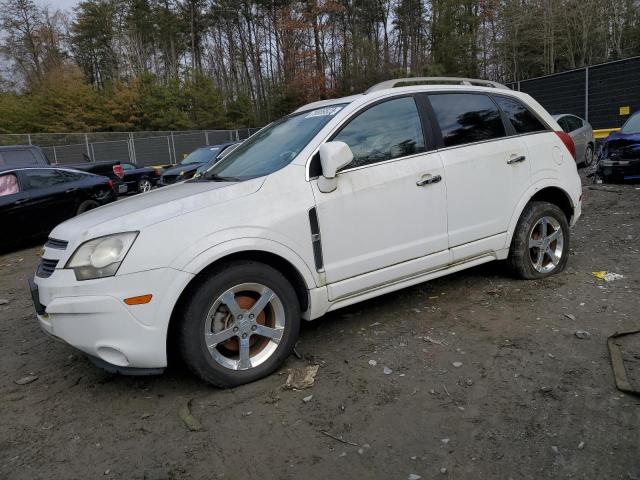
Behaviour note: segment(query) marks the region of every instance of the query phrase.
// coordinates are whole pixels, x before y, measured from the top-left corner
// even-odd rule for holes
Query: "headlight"
[[[78,247],[67,263],[65,268],[74,270],[75,274],[77,280],[84,280],[101,278],[115,275],[119,267],[136,238],[139,232],[125,232],[96,238],[85,242]]]

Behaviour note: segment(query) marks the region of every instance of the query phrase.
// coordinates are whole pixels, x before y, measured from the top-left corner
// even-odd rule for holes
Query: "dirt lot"
[[[640,328],[640,189],[636,186],[608,186],[585,190],[584,216],[573,232],[571,257],[566,272],[545,281],[527,282],[511,279],[501,264],[493,263],[351,307],[304,326],[298,349],[303,359],[291,357],[279,374],[242,388],[220,390],[207,386],[180,370],[170,370],[162,376],[139,378],[112,376],[99,370],[72,348],[46,338],[37,326],[25,282],[37,264],[38,249],[28,249],[0,257],[0,299],[8,300],[0,312],[0,479],[177,479],[224,478],[233,479],[408,478],[412,473],[425,479],[546,478],[640,479],[640,399],[615,390],[605,339],[616,331]],[[320,364],[314,387],[303,391],[283,390],[287,369]],[[191,412],[205,430],[190,432],[177,413],[191,400]],[[598,269],[622,273],[625,278],[608,283],[590,275]],[[31,374],[39,378],[28,385],[17,385],[15,381]],[[575,337],[578,329],[590,332],[588,340]]]

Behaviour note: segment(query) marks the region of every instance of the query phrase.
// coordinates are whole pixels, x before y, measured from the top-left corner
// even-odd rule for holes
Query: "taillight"
[[[108,183],[109,187],[113,189],[113,182],[110,178],[108,181]]]
[[[124,174],[122,167],[120,164],[118,164],[113,166],[113,170],[114,174],[120,178],[123,178]]]
[[[574,161],[576,160],[576,152],[575,145],[573,140],[569,134],[563,131],[556,131],[557,136],[561,139],[565,146],[573,157]]]

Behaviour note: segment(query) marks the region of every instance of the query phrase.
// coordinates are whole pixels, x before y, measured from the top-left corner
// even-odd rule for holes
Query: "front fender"
[[[172,267],[196,275],[214,262],[232,254],[248,251],[259,251],[279,256],[293,265],[303,278],[308,289],[318,287],[318,277],[304,260],[290,247],[278,241],[253,235],[244,234],[241,238],[225,238],[220,236],[216,239],[212,239],[206,244],[200,242],[175,260]]]

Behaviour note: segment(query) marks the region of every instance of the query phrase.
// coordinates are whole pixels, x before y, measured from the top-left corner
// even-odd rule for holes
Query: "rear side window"
[[[506,115],[517,133],[521,134],[541,131],[545,131],[546,127],[538,120],[534,114],[530,111],[521,103],[519,101],[503,97],[497,96],[495,100]]]
[[[24,166],[33,165],[37,163],[36,159],[30,150],[8,150],[0,152],[1,164],[9,166]]]
[[[571,130],[569,131],[574,131],[578,129],[582,128],[583,124],[582,120],[580,118],[573,116],[569,116],[568,119],[569,126]]]
[[[429,95],[429,99],[433,108],[442,136],[445,147],[453,146],[505,137],[505,131],[501,116],[497,106],[488,96],[479,94],[455,94],[439,94]]]
[[[29,169],[23,171],[25,179],[25,189],[29,190],[34,189],[46,188],[66,182],[65,177],[59,172],[55,170],[41,169]]]
[[[349,122],[336,136],[333,140],[345,142],[352,150],[354,157],[352,162],[344,168],[353,168],[424,152],[425,146],[421,122],[415,102],[412,97],[404,97],[386,101],[369,108]]]

